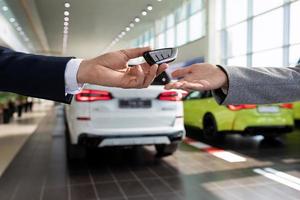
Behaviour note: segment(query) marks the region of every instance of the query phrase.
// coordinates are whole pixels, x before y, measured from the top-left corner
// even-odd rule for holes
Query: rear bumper
[[[267,126],[265,127],[248,127],[245,129],[245,133],[249,135],[262,135],[264,136],[277,135],[292,132],[294,128],[293,126],[273,126],[267,127]]]
[[[103,135],[101,136],[92,134],[84,133],[80,134],[78,138],[78,144],[81,145],[94,148],[95,147],[117,146],[128,146],[143,145],[164,144],[170,144],[171,142],[178,141],[182,140],[185,136],[185,131],[183,130],[181,131],[176,132],[169,134],[165,134],[139,135]]]

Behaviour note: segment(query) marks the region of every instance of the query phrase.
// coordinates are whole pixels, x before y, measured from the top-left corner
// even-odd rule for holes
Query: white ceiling
[[[129,41],[143,32],[148,27],[152,25],[155,20],[169,13],[179,6],[184,0],[164,0],[161,2],[157,2],[157,0],[70,0],[71,5],[70,12],[70,19],[68,47],[66,54],[78,57],[90,57],[101,53],[110,43],[129,23],[137,15],[141,16],[141,12],[149,4],[153,5],[153,10],[146,16],[141,18],[141,20],[131,32],[122,39]],[[35,0],[36,5],[48,42],[50,48],[50,52],[56,52],[58,53],[62,51],[63,31],[63,22],[64,0]],[[35,43],[35,45],[39,52],[41,50],[41,46]],[[11,1],[22,1],[20,0],[8,0]],[[15,5],[19,12],[20,11],[17,5]],[[34,34],[31,35],[35,41]],[[32,32],[32,30],[27,31]]]

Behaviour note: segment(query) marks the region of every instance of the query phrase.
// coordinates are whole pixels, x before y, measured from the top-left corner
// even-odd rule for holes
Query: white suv
[[[169,155],[175,152],[179,143],[185,135],[183,116],[183,105],[182,101],[183,92],[174,90],[168,91],[164,90],[164,84],[169,81],[168,75],[164,73],[158,77],[150,87],[145,89],[123,89],[106,87],[91,85],[86,86],[83,91],[75,96],[71,105],[67,105],[65,108],[67,132],[67,154],[70,159],[82,157],[85,155],[86,147],[128,146],[143,145],[155,145],[158,156],[164,156]]]

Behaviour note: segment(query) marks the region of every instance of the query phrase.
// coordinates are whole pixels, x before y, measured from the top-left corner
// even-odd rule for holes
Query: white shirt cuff
[[[65,71],[65,93],[68,94],[75,94],[79,93],[84,85],[77,82],[77,73],[80,65],[82,61],[82,59],[72,59],[67,63]]]

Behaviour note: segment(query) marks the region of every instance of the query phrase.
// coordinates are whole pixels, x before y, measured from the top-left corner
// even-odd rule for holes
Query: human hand
[[[206,64],[195,64],[185,68],[177,70],[172,73],[173,78],[180,78],[180,80],[176,82],[167,84],[164,89],[182,89],[188,91],[194,90],[201,91],[213,90],[215,89],[222,88],[227,89],[228,85],[227,74],[226,76],[225,72],[218,67],[214,65],[205,63]]]
[[[155,65],[150,66],[149,64],[145,63],[138,65],[128,67],[128,60],[139,57],[143,55],[143,53],[151,49],[148,47],[145,48],[139,48],[122,50],[114,52],[107,53],[92,59],[82,61],[78,71],[77,78],[79,83],[87,83],[105,86],[117,87],[126,88],[145,88],[149,86],[152,82],[156,76],[163,72],[168,66],[167,64],[163,64],[159,66]]]

